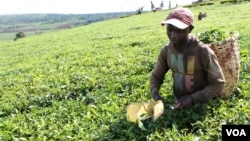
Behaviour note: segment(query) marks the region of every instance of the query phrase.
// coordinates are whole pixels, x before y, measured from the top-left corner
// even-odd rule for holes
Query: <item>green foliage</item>
[[[219,29],[212,29],[204,32],[198,33],[198,37],[200,41],[201,40],[203,43],[207,43],[208,44],[214,42],[218,42],[223,41],[227,38],[230,37],[230,34],[227,34],[226,32]]]
[[[249,93],[250,79],[249,43],[250,33],[244,29],[249,29],[248,11],[250,4],[243,4],[226,6],[220,5],[197,7],[191,9],[195,14],[205,10],[209,17],[201,21],[195,21],[193,34],[205,32],[211,27],[225,31],[238,31],[240,35],[239,39],[241,60],[240,77],[240,82],[232,97],[226,100],[216,98],[206,105],[197,104],[184,110],[175,111],[167,109],[168,106],[173,104],[171,72],[166,75],[161,92],[166,99],[166,109],[165,113],[154,122],[150,119],[142,121],[139,125],[126,121],[126,108],[129,103],[152,100],[149,91],[149,83],[150,73],[154,66],[161,47],[167,42],[165,28],[160,26],[160,21],[165,18],[167,11],[138,15],[100,22],[81,27],[23,38],[17,42],[9,41],[1,41],[0,52],[0,102],[0,140],[34,140],[38,141],[45,140],[98,140],[102,141],[109,140],[130,140],[134,141],[141,140],[183,140],[187,141],[198,140],[221,140],[221,124],[250,124],[250,97]]]
[[[249,0],[224,0],[219,3],[224,4],[235,4],[244,2],[248,1],[249,3]]]
[[[136,11],[137,14],[141,14],[143,12],[143,8],[145,7],[139,7]]]
[[[15,41],[16,40],[22,38],[26,37],[24,36],[26,35],[22,32],[18,32],[16,35]]]

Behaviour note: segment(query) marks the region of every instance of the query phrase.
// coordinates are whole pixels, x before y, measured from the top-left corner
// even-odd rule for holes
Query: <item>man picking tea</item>
[[[223,73],[216,56],[212,49],[211,49],[196,38],[196,37],[189,35],[194,27],[193,23],[194,17],[193,13],[187,8],[178,7],[170,12],[166,19],[167,20],[162,21],[161,25],[166,26],[166,30],[167,36],[169,40],[169,44],[165,45],[161,50],[159,54],[158,59],[154,68],[151,75],[150,82],[150,88],[151,94],[154,100],[160,100],[164,101],[164,98],[160,94],[160,88],[163,83],[164,78],[166,73],[170,70],[172,71],[173,83],[173,89],[175,101],[174,109],[182,109],[196,103],[208,103],[208,101],[219,95],[224,87],[225,83],[225,79]]]

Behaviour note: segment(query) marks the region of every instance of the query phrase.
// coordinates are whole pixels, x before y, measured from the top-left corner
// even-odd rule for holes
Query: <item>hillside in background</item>
[[[21,38],[16,41],[8,40],[0,41],[0,140],[6,141],[13,140],[23,140],[40,141],[44,140],[101,141],[117,140],[122,141],[153,141],[158,140],[189,141],[215,141],[222,140],[222,125],[229,124],[250,124],[250,75],[250,53],[249,49],[250,43],[250,32],[246,29],[250,29],[249,2],[239,3],[228,3],[222,4],[218,3],[212,5],[190,6],[195,16],[194,29],[191,34],[196,35],[212,29],[218,29],[239,34],[238,40],[240,55],[240,81],[232,96],[227,99],[214,99],[206,105],[196,104],[184,110],[171,110],[167,108],[174,103],[171,72],[166,75],[161,91],[166,101],[166,112],[154,122],[150,119],[143,121],[139,124],[128,122],[126,118],[126,109],[129,104],[136,102],[153,101],[149,89],[150,74],[156,62],[157,57],[164,44],[168,43],[165,27],[160,26],[160,22],[165,19],[169,11],[148,12],[136,15],[97,22],[88,25]],[[206,12],[207,16],[201,20],[197,19],[199,12]]]
[[[110,19],[115,18],[119,18],[129,16],[133,14],[135,14],[135,12],[119,12],[115,13],[108,13],[86,14],[30,14],[8,15],[0,15],[0,40],[10,39],[14,38],[16,33],[21,32],[23,32],[28,35],[40,34],[44,32],[48,32],[75,27],[86,25],[96,22]]]
[[[96,22],[102,21],[115,18],[122,18],[137,14],[146,13],[150,11],[143,11],[143,7],[140,8],[134,11],[128,12],[101,13],[91,14],[27,14],[5,15],[0,15],[0,41],[3,40],[13,40],[18,32],[23,32],[26,36],[30,36],[59,30],[72,28],[90,24]],[[232,3],[235,4],[245,2],[250,0],[227,0],[223,1],[215,0],[197,0],[199,1],[194,1],[193,4],[187,5],[186,6],[188,7],[201,6],[219,4],[228,4]],[[169,3],[169,7],[172,7],[171,3]],[[152,10],[155,11],[159,11],[157,10]]]

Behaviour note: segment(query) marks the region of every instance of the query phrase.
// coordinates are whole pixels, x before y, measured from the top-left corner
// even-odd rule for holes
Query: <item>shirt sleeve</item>
[[[208,50],[204,50],[201,52],[202,60],[202,64],[207,75],[207,80],[208,84],[205,88],[200,91],[198,91],[191,95],[194,103],[206,103],[211,99],[217,96],[221,92],[224,87],[225,83],[225,80],[223,72],[220,66],[216,56],[213,51],[209,48],[206,49]]]
[[[162,84],[165,77],[165,75],[169,69],[167,62],[167,46],[165,46],[161,51],[159,55],[155,66],[151,74],[150,83],[150,88],[151,94],[156,93],[154,92],[159,92],[160,87]]]

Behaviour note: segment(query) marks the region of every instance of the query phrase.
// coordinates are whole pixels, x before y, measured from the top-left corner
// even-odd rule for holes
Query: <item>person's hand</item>
[[[175,100],[174,109],[181,109],[185,108],[189,106],[193,103],[192,96],[191,95],[187,95],[185,96],[184,96],[180,98],[176,101]]]
[[[154,94],[152,95],[154,100],[156,101],[161,100],[164,104],[165,106],[165,101],[164,100],[160,95],[158,92],[154,92],[156,93],[152,93]]]

